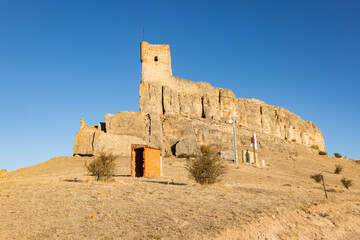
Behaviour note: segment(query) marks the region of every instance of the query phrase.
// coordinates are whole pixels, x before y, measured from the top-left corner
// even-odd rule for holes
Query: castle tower
[[[150,44],[144,41],[142,41],[140,45],[141,55],[140,61],[142,62],[142,82],[155,82],[166,83],[172,75],[170,49],[169,45]]]

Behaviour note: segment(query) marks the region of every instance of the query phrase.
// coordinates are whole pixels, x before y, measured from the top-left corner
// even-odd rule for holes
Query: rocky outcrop
[[[143,115],[139,112],[125,111],[124,112],[120,112],[114,115],[110,114],[107,114],[105,118],[106,132],[106,133],[122,135],[126,135],[135,136],[139,138],[143,138],[145,134],[145,130],[144,119]]]
[[[236,129],[239,147],[248,148],[250,136],[255,132],[259,136],[260,146],[271,148],[271,145],[276,144],[278,148],[286,142],[292,144],[299,144],[306,146],[317,145],[321,151],[325,151],[325,143],[321,132],[313,122],[303,120],[298,116],[283,108],[269,105],[259,100],[251,99],[237,98],[231,90],[213,87],[207,82],[194,82],[172,76],[170,50],[169,45],[153,45],[142,41],[141,46],[142,79],[139,89],[140,98],[139,102],[140,112],[120,112],[116,114],[105,114],[105,123],[94,127],[87,126],[82,119],[80,130],[75,137],[74,154],[97,154],[101,151],[109,151],[123,155],[130,147],[131,143],[145,143],[162,149],[163,153],[169,154],[193,154],[194,148],[202,144],[216,146],[221,152],[232,148],[233,135],[232,128],[228,122],[229,116],[233,115],[238,122]],[[187,144],[191,138],[191,145]]]
[[[88,126],[83,119],[81,119],[80,126],[80,131],[75,135],[73,153],[75,155],[82,155],[86,156],[91,155],[98,155],[102,152],[111,153],[120,156],[130,156],[131,152],[130,149],[131,144],[140,144],[144,143],[145,129],[145,119],[140,112],[125,111],[114,114],[109,114],[105,115],[105,123],[101,123],[97,126]]]
[[[189,137],[191,138],[186,138],[182,139],[176,143],[174,147],[175,153],[176,157],[188,155],[189,156],[195,156],[199,151],[199,145],[197,139],[194,137]]]
[[[83,118],[80,121],[80,130],[75,136],[74,142],[73,153],[75,155],[82,155],[86,156],[89,155],[93,155],[93,144],[95,136],[95,132],[99,131],[98,126],[88,126]]]
[[[151,83],[141,83],[140,92],[140,108],[142,112],[148,112],[159,115],[165,119],[172,116],[185,117],[192,120],[200,120],[209,125],[214,124],[219,124],[226,125],[230,115],[232,115],[237,119],[239,123],[238,127],[245,127],[251,129],[255,132],[262,132],[273,136],[302,144],[307,146],[318,145],[320,149],[325,150],[325,145],[322,134],[313,122],[303,120],[298,116],[283,108],[269,105],[261,101],[254,99],[248,99],[236,98],[231,90],[215,88],[205,83],[196,83],[176,78],[170,86],[162,86],[159,82]],[[183,80],[183,84],[176,84]],[[180,130],[184,126],[179,126]],[[191,125],[188,129],[192,129]]]
[[[99,134],[98,132],[96,138],[95,136],[94,147],[94,155],[96,156],[103,152],[105,153],[112,154],[118,156],[130,156],[131,154],[131,144],[143,144],[144,140],[141,138],[135,136],[127,135],[119,135],[117,134],[100,132]]]
[[[163,139],[163,147],[167,147],[185,136],[175,135],[180,132],[189,136],[190,132],[196,129],[195,125],[203,125],[197,130],[203,137],[196,136],[199,141],[205,144],[214,144],[222,143],[226,138],[214,136],[228,127],[227,123],[230,115],[233,115],[238,122],[237,128],[245,128],[257,133],[262,133],[282,139],[301,144],[306,146],[317,145],[320,150],[325,150],[325,145],[322,134],[313,122],[303,120],[298,116],[291,112],[283,108],[269,105],[259,100],[251,99],[236,98],[235,94],[231,90],[213,87],[208,83],[204,82],[195,82],[186,80],[172,76],[171,65],[170,50],[168,45],[152,45],[142,41],[141,47],[142,75],[142,81],[139,88],[140,98],[140,111],[146,115],[159,116],[162,120],[162,126],[156,129],[159,134],[151,133],[153,139]],[[172,125],[170,130],[168,120],[169,118]],[[158,57],[158,61],[154,61],[154,57]],[[214,132],[214,126],[218,127]]]

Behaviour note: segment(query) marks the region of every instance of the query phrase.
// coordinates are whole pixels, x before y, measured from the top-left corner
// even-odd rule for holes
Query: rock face
[[[101,132],[96,138],[95,137],[93,154],[98,155],[103,152],[110,153],[114,155],[121,156],[130,156],[131,154],[131,144],[143,144],[144,140],[141,138],[135,136],[127,135],[121,135],[109,133],[107,133]]]
[[[81,119],[80,126],[80,131],[75,135],[74,143],[73,154],[86,156],[90,155],[98,155],[102,152],[110,153],[121,156],[130,156],[131,152],[131,144],[140,144],[144,143],[145,127],[144,118],[141,113],[128,111],[124,111],[116,114],[109,114],[105,115],[105,123],[101,123],[97,126],[88,126],[83,119]]]
[[[194,137],[190,137],[192,138],[186,138],[182,139],[175,144],[175,155],[178,157],[182,155],[196,155],[199,151],[200,146],[199,145],[197,139]]]
[[[153,45],[146,42],[141,42],[142,82],[139,87],[140,104],[140,112],[120,112],[114,115],[110,114],[105,115],[105,124],[100,124],[96,127],[87,126],[82,119],[80,130],[75,137],[74,154],[97,154],[101,149],[123,153],[129,149],[132,142],[143,143],[162,148],[163,153],[170,154],[181,152],[187,154],[192,154],[194,149],[184,143],[191,141],[197,147],[202,144],[216,146],[221,150],[225,151],[232,148],[232,128],[228,122],[229,116],[233,115],[238,122],[236,129],[239,147],[249,145],[250,137],[254,131],[259,137],[259,141],[270,143],[275,142],[282,144],[282,140],[286,140],[291,144],[300,144],[306,146],[317,145],[321,151],[325,151],[325,145],[322,134],[313,122],[303,120],[298,116],[284,108],[272,106],[255,99],[236,98],[233,92],[228,89],[216,88],[205,82],[193,82],[172,76],[170,50],[169,45]]]

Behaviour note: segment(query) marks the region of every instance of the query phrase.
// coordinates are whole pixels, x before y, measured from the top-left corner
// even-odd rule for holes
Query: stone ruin
[[[269,105],[259,100],[253,99],[236,98],[232,90],[213,87],[208,82],[195,82],[172,76],[170,49],[169,45],[154,45],[142,41],[140,45],[141,53],[140,60],[142,64],[142,80],[139,87],[140,102],[139,100],[140,112],[125,111],[114,114],[105,114],[105,123],[100,123],[96,126],[89,126],[81,119],[80,130],[75,137],[73,151],[74,155],[88,156],[97,155],[102,152],[111,153],[121,156],[131,156],[131,144],[147,144],[162,149],[162,154],[166,156],[185,154],[189,155],[194,154],[198,151],[200,145],[207,145],[215,147],[220,151],[233,150],[233,137],[232,126],[227,122],[231,114],[238,122],[236,129],[238,146],[238,150],[250,148],[250,138],[254,132],[257,133],[260,148],[268,148],[284,146],[290,146],[295,144],[309,147],[313,145],[318,146],[320,151],[325,151],[325,143],[321,132],[313,122],[303,120],[298,116],[283,108]]]

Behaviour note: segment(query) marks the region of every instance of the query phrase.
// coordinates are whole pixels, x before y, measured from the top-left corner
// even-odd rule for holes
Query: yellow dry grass
[[[187,160],[172,158],[163,158],[164,178],[130,178],[130,157],[122,157],[117,160],[118,167],[113,182],[97,182],[87,174],[84,163],[93,158],[69,157],[58,157],[34,166],[10,172],[8,177],[0,179],[0,239],[211,239],[322,239],[355,239],[360,233],[360,165],[349,159],[337,159],[325,156],[320,156],[310,151],[296,154],[260,152],[259,156],[269,165],[265,168],[258,168],[251,165],[235,165],[227,162],[228,170],[221,182],[211,186],[200,186],[190,180],[184,167]],[[325,199],[322,186],[309,177],[316,173],[322,173],[327,184],[329,198]],[[353,181],[354,186],[348,190],[343,187],[340,181],[343,176]],[[333,174],[334,166],[339,164],[343,166],[341,175]]]

